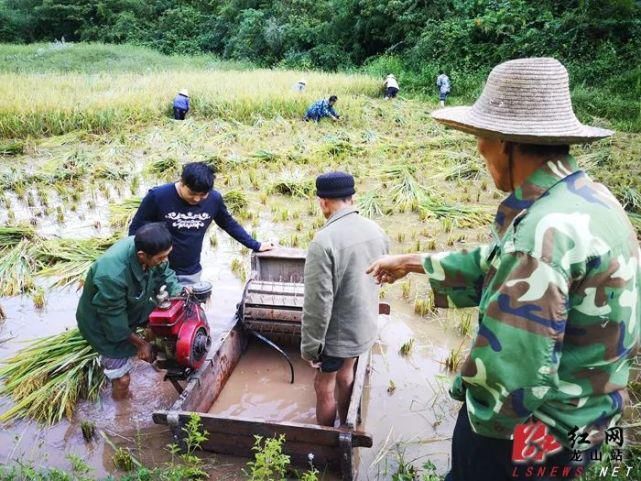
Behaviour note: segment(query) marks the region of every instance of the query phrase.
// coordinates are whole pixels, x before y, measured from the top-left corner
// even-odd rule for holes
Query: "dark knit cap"
[[[321,175],[316,178],[316,196],[323,198],[343,198],[352,196],[355,192],[354,185],[354,177],[348,173],[342,172],[330,172]]]

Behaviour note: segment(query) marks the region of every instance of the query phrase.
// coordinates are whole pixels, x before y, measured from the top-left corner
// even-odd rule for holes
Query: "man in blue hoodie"
[[[190,108],[189,95],[187,89],[181,89],[178,93],[174,100],[173,104],[174,116],[175,120],[184,120],[186,115]]]
[[[169,257],[170,266],[176,273],[181,284],[193,284],[200,280],[202,268],[200,258],[205,233],[213,221],[237,241],[253,251],[265,251],[273,249],[273,244],[269,242],[259,242],[252,238],[227,210],[221,194],[213,188],[215,176],[213,169],[204,162],[192,162],[184,165],[179,182],[165,184],[151,189],[143,199],[129,227],[129,235],[134,235],[142,225],[153,222],[164,222],[172,235],[173,249]]]

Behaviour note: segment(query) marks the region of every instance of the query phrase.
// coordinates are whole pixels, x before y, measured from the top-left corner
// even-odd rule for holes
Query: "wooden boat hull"
[[[170,409],[152,413],[154,422],[170,426],[174,442],[184,445],[184,427],[194,413],[200,416],[202,426],[209,434],[202,448],[217,453],[248,457],[253,457],[252,447],[257,436],[271,437],[283,434],[286,440],[282,450],[291,457],[292,463],[303,468],[309,466],[309,460],[313,459],[314,466],[321,470],[325,467],[340,473],[343,480],[348,481],[355,479],[355,469],[354,448],[372,446],[372,437],[368,434],[358,430],[363,390],[369,376],[370,352],[360,356],[356,365],[355,379],[350,402],[346,426],[342,428],[333,428],[310,424],[291,422],[274,422],[231,416],[221,416],[207,413],[220,394],[247,347],[249,336],[238,322],[214,347],[204,366],[191,378],[184,390]]]

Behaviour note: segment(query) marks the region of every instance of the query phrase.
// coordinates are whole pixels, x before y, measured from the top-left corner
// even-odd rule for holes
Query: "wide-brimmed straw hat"
[[[456,129],[482,137],[492,137],[522,143],[549,145],[587,143],[613,135],[611,130],[588,126],[580,123],[573,112],[569,88],[568,72],[560,62],[553,58],[527,58],[504,62],[495,67],[489,75],[482,93],[473,106],[443,108],[432,113],[434,119]]]
[[[181,95],[186,96],[184,97],[189,97],[189,94],[187,89],[182,89],[177,92]]]

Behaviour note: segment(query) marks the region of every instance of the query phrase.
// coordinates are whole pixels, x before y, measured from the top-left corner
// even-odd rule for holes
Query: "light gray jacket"
[[[317,361],[321,352],[330,356],[345,358],[355,357],[367,351],[376,340],[379,296],[379,288],[372,277],[366,274],[366,270],[373,261],[388,253],[389,241],[383,231],[376,223],[360,216],[353,206],[338,211],[331,216],[325,225],[316,235],[309,247],[304,270],[304,304],[302,322],[301,354],[304,359]]]

